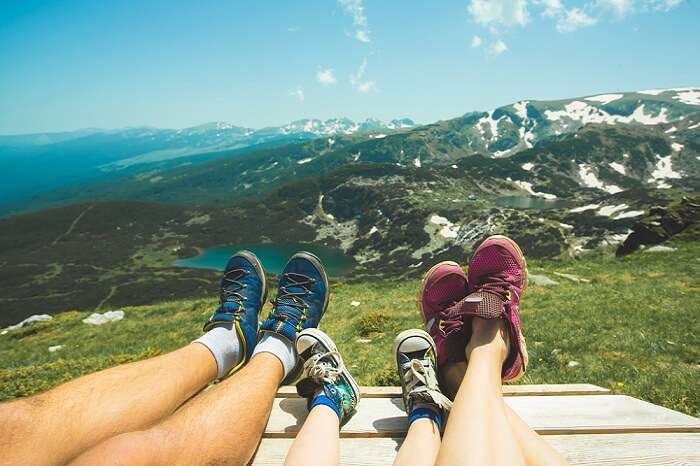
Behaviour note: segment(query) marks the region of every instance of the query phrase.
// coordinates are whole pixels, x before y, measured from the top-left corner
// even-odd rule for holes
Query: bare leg
[[[525,458],[525,461],[528,466],[564,466],[568,464],[561,454],[559,453],[519,417],[508,405],[504,403],[509,424],[512,431]],[[446,365],[441,372],[442,381],[444,381],[446,392],[451,394],[457,392],[466,370],[468,364],[459,362]]]
[[[171,416],[147,430],[119,435],[101,443],[78,458],[74,464],[89,465],[99,464],[124,465],[177,465],[224,464],[245,465],[251,458],[261,437],[271,410],[272,404],[277,388],[283,377],[283,368],[278,358],[270,353],[259,353],[244,368],[212,389],[199,395]]]
[[[414,421],[410,426],[405,439],[394,461],[394,466],[431,466],[435,463],[440,447],[440,432],[436,425],[431,419],[426,418],[422,418]]]
[[[330,407],[323,405],[317,405],[310,412],[288,453],[284,462],[284,466],[335,466],[339,464],[340,455],[339,434],[339,417]]]
[[[527,466],[567,466],[568,463],[561,454],[557,451],[520,418],[510,407],[506,405],[506,413],[511,429],[517,440],[526,462]]]
[[[506,466],[525,465],[525,460],[509,424],[501,390],[501,368],[506,352],[505,327],[502,321],[474,318],[472,323],[473,333],[465,352],[469,362],[466,373],[458,392],[447,424],[442,447],[439,452],[436,465],[452,465]]]
[[[191,344],[176,351],[154,358],[108,369],[73,380],[42,394],[25,399],[0,404],[0,449],[3,453],[2,464],[62,464],[101,441],[117,434],[145,428],[173,412],[184,402],[199,391],[216,376],[217,370],[215,359],[203,345]]]

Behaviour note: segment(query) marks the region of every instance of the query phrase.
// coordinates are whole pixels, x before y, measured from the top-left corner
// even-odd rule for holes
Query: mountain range
[[[461,117],[418,127],[406,120],[379,126],[355,124],[343,119],[315,123],[311,120],[288,127],[294,141],[269,139],[247,147],[222,149],[154,162],[130,164],[122,162],[140,156],[134,152],[99,168],[120,174],[118,178],[85,179],[25,200],[13,208],[34,211],[0,219],[0,295],[7,313],[18,316],[34,306],[34,285],[45,291],[41,308],[53,313],[71,306],[91,308],[150,302],[163,298],[202,295],[215,280],[215,272],[173,267],[175,259],[191,257],[212,246],[226,244],[311,242],[337,248],[354,261],[353,279],[381,276],[401,277],[419,274],[427,264],[444,259],[467,261],[473,246],[490,233],[505,233],[520,243],[530,257],[578,256],[613,250],[634,232],[670,225],[666,230],[697,235],[700,182],[700,87],[609,94],[554,101],[522,101],[486,112],[470,112]],[[52,144],[68,144],[91,136],[82,136]],[[207,133],[226,130],[215,126],[200,130]],[[298,128],[308,128],[308,137],[298,137]],[[125,135],[124,147],[135,147]]]
[[[359,123],[343,117],[322,121],[314,119],[298,120],[283,126],[255,129],[236,126],[229,123],[215,122],[178,130],[141,127],[116,130],[85,129],[71,132],[0,136],[0,213],[3,208],[60,187],[95,181],[114,181],[128,174],[133,175],[157,166],[161,170],[183,165],[188,165],[225,156],[231,156],[250,147],[273,147],[316,138],[394,130],[415,126],[411,119],[399,119],[386,123],[371,118]]]

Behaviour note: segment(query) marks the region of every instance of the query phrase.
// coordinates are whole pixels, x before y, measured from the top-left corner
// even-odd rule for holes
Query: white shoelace
[[[304,372],[317,383],[335,383],[344,368],[344,364],[338,351],[332,351],[324,353],[317,353],[310,357],[304,364]],[[324,359],[333,358],[331,357],[336,357],[339,361],[336,368],[333,360],[330,362]]]
[[[439,388],[435,372],[430,364],[424,364],[421,360],[413,359],[403,365],[405,386],[408,394],[407,398],[436,404],[440,408],[447,412],[451,409],[452,403],[446,396],[442,394]]]

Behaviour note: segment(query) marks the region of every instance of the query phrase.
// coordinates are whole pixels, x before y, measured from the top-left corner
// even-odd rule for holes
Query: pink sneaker
[[[468,294],[467,276],[458,263],[451,261],[444,261],[433,266],[425,275],[418,296],[417,302],[422,315],[426,330],[434,340],[437,351],[438,367],[447,361],[447,352],[445,342],[444,324],[442,320],[445,309],[462,300]]]
[[[486,319],[504,318],[509,332],[509,352],[503,364],[502,375],[503,382],[513,382],[524,374],[528,360],[526,345],[521,329],[519,305],[522,293],[527,286],[527,267],[525,258],[519,246],[511,239],[499,234],[488,238],[477,248],[470,262],[468,271],[469,295],[461,301],[445,311],[446,317],[445,329],[449,340],[449,354],[454,357],[458,357],[459,353],[456,348],[460,349],[462,359],[464,355],[464,347],[470,335],[466,339],[462,327],[468,327],[463,324],[471,317],[478,317]]]

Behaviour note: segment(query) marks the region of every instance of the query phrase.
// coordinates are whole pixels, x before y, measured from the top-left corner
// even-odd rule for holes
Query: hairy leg
[[[474,318],[472,323],[473,333],[465,352],[469,362],[464,379],[459,389],[447,424],[442,447],[439,452],[436,465],[453,465],[506,466],[525,465],[525,460],[509,424],[501,390],[501,368],[506,352],[505,327],[501,320],[485,320]]]
[[[99,464],[122,465],[177,465],[222,464],[245,465],[252,457],[261,437],[270,413],[276,390],[284,375],[282,365],[277,357],[269,353],[260,353],[253,357],[245,367],[228,379],[196,397],[171,416],[147,430],[128,433],[114,437],[98,445],[78,458],[74,464],[87,465]]]
[[[3,453],[2,464],[63,464],[83,451],[114,435],[148,427],[176,410],[180,405],[199,391],[217,375],[216,363],[210,352],[202,345],[190,344],[176,351],[150,359],[111,368],[68,382],[45,393],[28,398],[0,404],[0,449]]]
[[[339,417],[330,407],[323,405],[316,405],[310,412],[288,453],[284,462],[284,466],[335,466],[339,464]]]
[[[394,461],[394,466],[431,466],[435,463],[440,447],[440,432],[435,423],[430,419],[426,418],[418,419],[411,423],[405,439]]]

